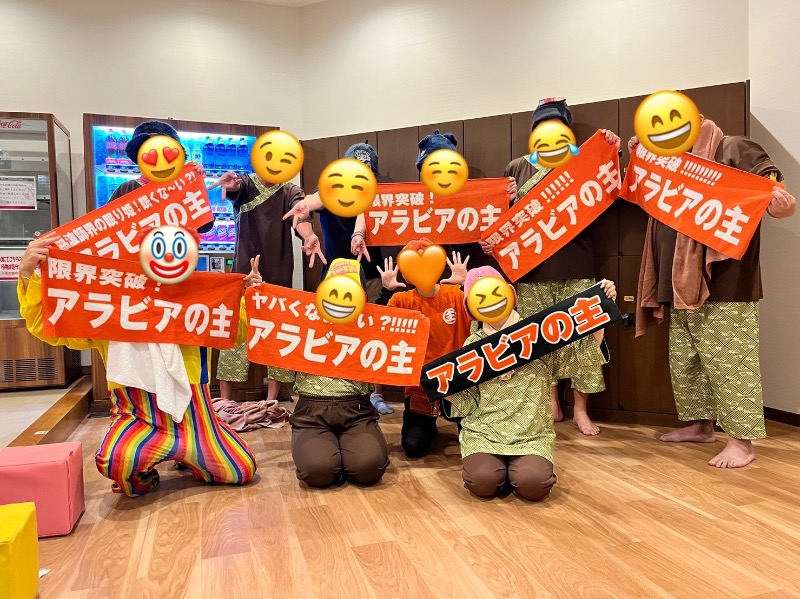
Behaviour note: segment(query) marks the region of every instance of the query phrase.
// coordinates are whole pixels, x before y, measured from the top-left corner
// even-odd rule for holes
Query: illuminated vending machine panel
[[[116,189],[123,183],[141,176],[138,166],[125,154],[125,148],[133,133],[133,128],[93,126],[93,134],[95,194],[95,208],[106,204]],[[185,151],[187,161],[202,164],[206,171],[206,187],[210,186],[224,173],[230,171],[244,174],[252,172],[250,164],[250,151],[256,138],[249,136],[229,136],[214,134],[179,132],[179,136]],[[201,236],[200,248],[202,256],[197,270],[230,271],[236,239],[236,229],[231,204],[222,197],[220,188],[208,189],[209,198],[215,218],[214,228]]]

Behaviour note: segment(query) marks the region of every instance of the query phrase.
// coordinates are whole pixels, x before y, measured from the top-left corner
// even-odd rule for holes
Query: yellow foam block
[[[33,502],[0,505],[0,596],[4,599],[34,599],[38,591],[38,545],[35,506]]]

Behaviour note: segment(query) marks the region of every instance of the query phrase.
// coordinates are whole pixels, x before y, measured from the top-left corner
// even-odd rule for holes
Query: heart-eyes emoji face
[[[502,279],[491,276],[479,278],[470,288],[466,300],[467,308],[474,319],[492,324],[505,320],[511,313],[515,306],[515,293],[512,287]]]
[[[433,152],[426,158],[421,167],[421,179],[428,189],[435,194],[445,196],[453,195],[461,191],[468,178],[469,170],[466,161],[458,152],[447,149],[441,149]]]
[[[160,283],[167,284],[177,284],[187,279],[194,271],[198,262],[199,250],[197,237],[190,231],[178,226],[167,225],[153,229],[145,235],[140,244],[139,258],[141,266],[148,277]]]
[[[320,199],[327,210],[339,216],[346,217],[354,217],[366,211],[373,203],[377,189],[377,180],[370,167],[360,161],[353,158],[343,158],[333,162],[324,169],[320,177],[318,186]]]
[[[273,184],[284,183],[292,180],[301,170],[304,160],[304,154],[302,146],[297,138],[290,133],[280,130],[272,130],[263,134],[256,139],[251,151],[251,163],[256,174],[263,180]]]
[[[139,149],[137,163],[144,177],[151,181],[159,183],[167,183],[178,177],[182,172],[185,162],[185,151],[179,142],[169,136],[153,136],[146,140]]]

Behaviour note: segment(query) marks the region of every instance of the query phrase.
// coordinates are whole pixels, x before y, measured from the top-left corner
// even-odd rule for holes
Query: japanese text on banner
[[[621,317],[614,301],[609,299],[598,284],[514,325],[424,365],[420,383],[432,402],[490,380],[522,366],[611,324]]]
[[[738,259],[743,256],[772,198],[771,191],[775,185],[783,186],[771,180],[686,153],[673,157],[661,157],[651,153],[640,144],[631,158],[621,194],[623,198],[638,205],[652,217],[685,235],[732,258]]]
[[[436,244],[454,244],[476,242],[480,239],[482,232],[493,225],[509,205],[509,195],[505,192],[509,182],[507,178],[473,179],[467,181],[462,191],[452,196],[433,195],[422,183],[412,183],[380,184],[372,207],[365,212],[368,246],[391,246],[404,245],[410,241],[424,237]]]
[[[55,244],[58,249],[67,250],[114,259],[136,260],[139,249],[137,238],[138,232],[144,228],[166,225],[178,225],[195,230],[214,219],[204,182],[195,170],[194,164],[189,163],[184,168],[180,176],[169,183],[149,183],[127,194],[108,204],[53,230],[48,234],[60,236]]]
[[[617,149],[604,141],[603,133],[599,131],[581,146],[579,155],[573,158],[565,165],[549,173],[482,235],[482,239],[494,242],[493,254],[510,281],[516,281],[546,260],[574,238],[612,204],[619,194],[621,182]],[[518,181],[520,186],[526,182]]]
[[[215,273],[194,273],[184,282],[173,285],[162,285],[144,275],[139,262],[109,260],[88,255],[51,249],[47,261],[42,265],[44,334],[50,337],[86,338],[112,341],[169,343],[220,348],[233,348],[238,332],[244,283],[242,275]]]
[[[418,312],[370,304],[366,304],[357,321],[346,325],[332,324],[320,318],[314,302],[315,296],[310,293],[267,284],[262,284],[247,290],[248,340],[248,358],[253,362],[326,377],[343,378],[365,382],[377,382],[401,386],[418,384],[429,335],[430,321]]]

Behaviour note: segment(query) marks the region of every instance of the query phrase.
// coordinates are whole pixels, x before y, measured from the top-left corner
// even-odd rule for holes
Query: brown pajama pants
[[[537,455],[509,456],[480,453],[474,453],[464,458],[462,476],[466,488],[476,496],[487,498],[496,496],[508,482],[511,486],[515,494],[530,501],[539,501],[545,499],[556,482],[556,477],[553,471],[553,464],[547,459]]]
[[[371,404],[368,396],[360,396],[321,398],[300,395],[294,412],[290,418],[292,429],[291,449],[297,472],[298,479],[313,487],[328,487],[344,476],[351,482],[362,485],[374,485],[380,480],[389,464],[387,445],[378,424],[379,414]]]

